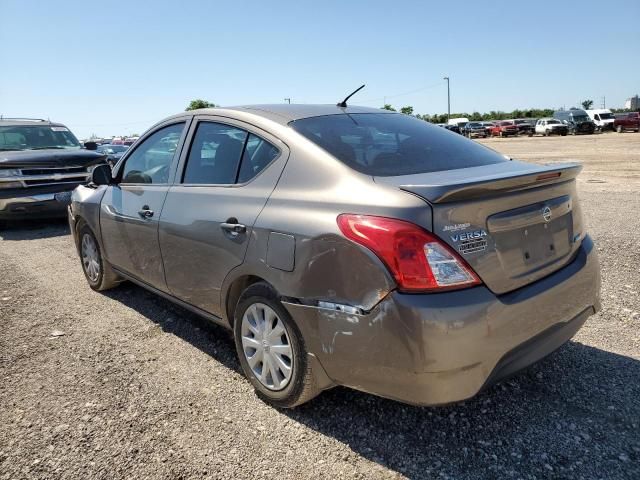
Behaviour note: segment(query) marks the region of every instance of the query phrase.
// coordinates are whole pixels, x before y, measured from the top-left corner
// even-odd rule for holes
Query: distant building
[[[626,109],[635,110],[639,110],[640,108],[640,97],[637,95],[633,96],[635,97],[631,97],[625,101],[624,108]]]

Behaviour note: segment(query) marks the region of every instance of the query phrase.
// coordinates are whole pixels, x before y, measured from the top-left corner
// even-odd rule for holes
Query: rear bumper
[[[597,255],[591,239],[587,236],[573,261],[562,269],[534,283],[507,294],[497,296],[483,286],[460,291],[426,295],[412,295],[393,292],[366,315],[353,315],[289,303],[285,304],[302,332],[309,351],[316,356],[327,375],[334,383],[408,403],[424,405],[444,404],[463,400],[475,395],[483,388],[541,359],[570,339],[590,315],[600,309],[600,279]]]

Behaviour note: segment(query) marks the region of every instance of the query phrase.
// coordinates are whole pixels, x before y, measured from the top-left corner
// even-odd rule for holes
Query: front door
[[[124,161],[116,175],[116,184],[109,186],[102,200],[100,218],[105,256],[113,266],[161,290],[166,291],[166,286],[158,239],[158,223],[175,166],[174,158],[181,143],[186,122],[182,121],[161,127],[146,137]]]
[[[251,237],[252,227],[274,188],[288,157],[288,151],[282,142],[256,128],[226,119],[201,119],[192,128],[190,152],[184,152],[179,170],[183,173],[169,190],[161,216],[159,237],[169,292],[184,301],[215,315],[221,316],[220,291],[224,279],[231,270],[242,263]]]

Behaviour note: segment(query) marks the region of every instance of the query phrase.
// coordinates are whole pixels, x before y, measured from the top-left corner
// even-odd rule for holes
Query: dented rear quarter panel
[[[358,307],[366,311],[370,310],[395,287],[395,282],[388,270],[374,253],[346,239],[341,233],[337,224],[337,217],[342,213],[367,214],[404,219],[431,230],[431,206],[421,198],[388,185],[381,185],[374,182],[373,178],[350,169],[297,133],[290,129],[287,133],[296,139],[283,139],[291,148],[289,160],[276,187],[254,225],[244,263],[229,274],[222,290],[226,295],[233,281],[245,275],[256,275],[271,283],[281,296],[304,302],[319,300],[326,300]],[[272,232],[293,236],[295,240],[293,251],[293,270],[287,271],[269,265],[269,238]]]

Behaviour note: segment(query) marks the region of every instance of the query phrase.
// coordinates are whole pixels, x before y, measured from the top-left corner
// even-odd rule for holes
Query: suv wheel
[[[276,292],[267,283],[257,283],[250,286],[242,295],[237,305],[234,316],[234,333],[236,348],[242,369],[261,399],[277,407],[291,408],[311,400],[319,393],[314,381],[313,373],[307,359],[307,353],[303,338],[287,311],[278,299]]]
[[[623,128],[622,125],[618,125],[616,129],[617,133],[621,133],[623,132]]]
[[[91,288],[97,291],[102,291],[115,287],[119,282],[119,278],[105,259],[102,257],[100,247],[93,233],[89,227],[85,225],[79,232],[80,242],[80,256],[82,268],[86,278]]]

